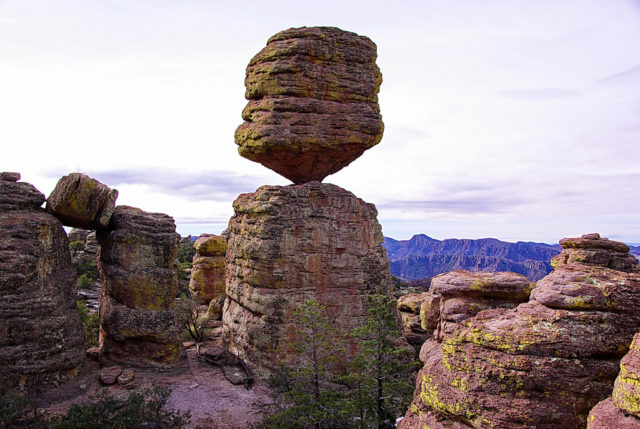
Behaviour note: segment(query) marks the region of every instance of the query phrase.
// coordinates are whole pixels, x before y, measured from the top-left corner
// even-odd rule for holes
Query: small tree
[[[175,306],[175,311],[179,322],[187,331],[189,335],[194,341],[196,346],[197,356],[200,357],[200,347],[205,337],[207,320],[202,308],[195,299],[184,294],[183,293]]]
[[[294,319],[297,327],[295,340],[291,345],[298,355],[292,366],[284,366],[278,370],[270,380],[271,387],[280,395],[284,402],[276,402],[275,411],[261,423],[260,428],[313,428],[318,429],[340,427],[346,427],[350,413],[345,407],[350,405],[346,399],[346,386],[339,384],[341,375],[340,355],[343,350],[342,343],[337,331],[329,323],[324,306],[313,300],[304,302],[294,313]]]
[[[353,389],[351,394],[353,403],[359,414],[358,419],[360,428],[395,428],[395,418],[404,411],[410,402],[413,386],[410,380],[416,364],[409,349],[398,343],[401,336],[393,309],[395,308],[395,300],[382,295],[371,295],[366,298],[369,305],[366,325],[353,330],[353,336],[358,339],[359,351],[353,362],[350,380]]]

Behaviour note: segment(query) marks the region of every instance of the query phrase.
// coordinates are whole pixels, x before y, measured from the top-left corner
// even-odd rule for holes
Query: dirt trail
[[[250,389],[240,386],[232,385],[224,376],[221,369],[197,358],[195,348],[187,349],[186,358],[170,371],[145,370],[135,369],[135,380],[127,386],[102,386],[98,380],[100,371],[98,363],[87,360],[80,374],[76,379],[60,388],[43,392],[38,396],[38,405],[49,413],[57,414],[65,411],[71,404],[80,403],[103,389],[119,396],[126,396],[131,389],[152,388],[156,386],[168,387],[172,391],[167,403],[167,409],[191,412],[191,427],[199,426],[208,429],[226,429],[247,428],[250,423],[259,421],[265,405],[270,402],[269,390],[263,381],[257,380]]]

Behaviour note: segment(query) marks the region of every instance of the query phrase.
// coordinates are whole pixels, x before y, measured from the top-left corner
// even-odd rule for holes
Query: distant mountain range
[[[430,277],[456,269],[466,269],[472,271],[510,271],[522,274],[532,281],[538,280],[550,272],[552,268],[549,261],[561,251],[561,246],[530,242],[522,242],[512,243],[490,238],[474,240],[468,239],[455,239],[437,240],[421,234],[413,236],[410,240],[396,240],[385,236],[383,247],[386,247],[391,266],[391,274],[406,280],[412,280]]]

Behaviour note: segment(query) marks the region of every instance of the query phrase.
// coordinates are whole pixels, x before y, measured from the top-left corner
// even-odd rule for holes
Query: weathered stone
[[[88,358],[95,361],[99,361],[99,354],[100,348],[97,346],[93,346],[95,347],[91,347],[86,350],[86,354],[87,358]]]
[[[40,208],[43,196],[30,184],[0,179],[0,385],[9,387],[19,385],[26,388],[44,383],[56,383],[74,376],[84,358],[84,334],[76,305],[75,290],[76,275],[72,267],[66,234],[60,222]]]
[[[72,173],[61,178],[47,200],[47,211],[60,219],[64,225],[86,229],[103,229],[107,227],[115,207],[115,202],[118,196],[118,191],[109,187],[94,179],[80,173]]]
[[[193,244],[195,248],[196,252],[202,256],[208,256],[212,257],[219,256],[225,256],[226,252],[227,244],[227,240],[225,237],[212,234],[202,234]]]
[[[408,312],[419,315],[420,313],[420,307],[428,293],[412,293],[399,297],[397,303],[398,310],[402,312]]]
[[[20,173],[16,172],[0,172],[0,181],[16,182],[20,180],[21,176]]]
[[[591,411],[587,419],[587,429],[640,429],[640,419],[636,416],[627,414],[617,407],[616,407],[611,398],[607,398],[596,405]]]
[[[375,61],[377,56],[375,44],[368,38],[332,27],[304,27],[282,31],[270,38],[266,47],[250,61],[246,75],[246,98],[250,100],[243,112],[244,123],[236,129],[235,138],[242,156],[266,166],[297,184],[323,179],[343,168],[381,140],[383,128],[377,97],[382,78]]]
[[[190,280],[189,287],[192,296],[200,303],[207,304],[220,296],[224,296],[225,292],[225,263],[226,241],[222,236],[206,235],[199,238],[195,243],[197,253],[194,255]]]
[[[618,370],[619,360],[626,352],[634,334],[640,327],[640,315],[634,305],[640,295],[640,275],[584,264],[580,265],[561,265],[534,288],[529,302],[520,304],[515,308],[496,308],[480,311],[476,316],[441,327],[439,336],[434,336],[422,346],[419,358],[426,364],[419,374],[413,404],[399,428],[421,428],[425,425],[447,428],[453,427],[504,428],[583,428],[590,409],[609,394]],[[466,303],[444,297],[440,307],[440,325],[452,315],[467,314]],[[589,237],[584,240],[602,240],[598,237]],[[438,288],[448,293],[451,288]]]
[[[22,210],[34,210],[40,207],[45,200],[44,195],[40,192],[31,184],[24,182],[17,182],[11,174],[15,173],[2,173],[8,176],[8,180],[0,179],[0,213],[4,212]]]
[[[420,316],[422,329],[428,332],[431,332],[436,329],[440,316],[440,309],[441,295],[429,292],[425,295],[420,307]]]
[[[554,257],[551,261],[552,267],[557,268],[563,265],[590,265],[604,267],[622,271],[636,271],[637,261],[633,255],[629,254],[630,248],[625,243],[609,240],[605,238],[600,238],[598,233],[584,235],[580,238],[567,238],[560,240],[563,250],[560,254]]]
[[[531,291],[532,284],[523,276],[519,274],[508,272],[472,272],[464,270],[456,270],[448,273],[441,274],[432,278],[431,283],[430,291],[445,296],[464,296],[487,297],[499,299],[509,300],[520,302],[527,299]]]
[[[100,369],[99,379],[102,384],[108,385],[112,385],[116,383],[119,375],[122,373],[122,368],[118,366],[112,366],[108,367]]]
[[[99,260],[98,265],[103,285],[99,311],[101,325],[100,338],[101,360],[136,366],[167,367],[176,363],[180,354],[179,330],[172,309],[177,289],[177,267],[175,263],[179,238],[172,218],[163,214],[145,212],[139,209],[126,206],[119,206],[114,210],[109,229],[98,231],[97,238],[100,243]]]
[[[80,242],[84,244],[86,241],[87,236],[92,232],[89,230],[78,228],[72,228],[70,232],[68,234],[68,239],[70,243],[76,242]]]
[[[218,296],[210,301],[207,311],[206,315],[207,319],[212,320],[222,320],[222,314],[226,297],[224,293]]]
[[[133,370],[129,369],[125,369],[118,375],[117,380],[117,384],[120,385],[126,385],[132,382],[135,378],[135,373]]]
[[[226,292],[228,297],[223,311],[224,337],[231,351],[240,356],[253,368],[264,375],[268,374],[281,362],[294,356],[288,345],[290,333],[295,331],[292,319],[293,312],[306,300],[315,299],[325,306],[334,327],[346,334],[366,319],[366,294],[390,293],[391,281],[386,253],[381,244],[383,239],[375,207],[357,198],[352,194],[334,185],[313,182],[303,185],[281,186],[263,186],[254,193],[240,195],[234,203],[235,214],[230,221],[230,235],[227,252]]]

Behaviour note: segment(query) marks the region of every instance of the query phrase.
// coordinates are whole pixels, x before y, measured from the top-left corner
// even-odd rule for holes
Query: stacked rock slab
[[[512,309],[503,308],[486,310],[450,329],[444,329],[438,341],[430,338],[422,347],[420,357],[425,364],[418,376],[413,402],[399,428],[472,428],[585,428],[589,410],[610,394],[621,358],[626,352],[634,334],[640,327],[640,314],[637,310],[637,302],[640,295],[640,275],[629,268],[624,271],[608,268],[611,260],[619,257],[625,261],[625,244],[602,239],[592,234],[580,238],[562,240],[565,255],[575,251],[575,243],[590,243],[588,249],[607,254],[600,266],[577,259],[560,260],[555,271],[539,281],[531,293],[530,300]]]
[[[312,182],[307,184],[284,187],[276,186],[263,186],[254,193],[240,195],[234,203],[235,214],[229,222],[230,234],[227,250],[227,299],[223,313],[224,337],[230,349],[244,359],[261,375],[268,375],[282,360],[286,361],[293,356],[290,344],[296,329],[292,322],[292,313],[306,300],[315,299],[325,306],[334,327],[346,334],[363,322],[366,315],[366,294],[390,293],[391,283],[388,260],[382,244],[383,238],[375,207],[357,198],[353,194],[334,185]]]
[[[115,206],[115,202],[118,196],[118,191],[109,187],[94,179],[79,173],[72,173],[61,178],[47,200],[47,211],[53,214],[61,220],[64,225],[86,229],[105,229],[108,225]]]
[[[21,176],[17,173],[0,173],[0,385],[9,387],[17,385],[27,387],[37,384],[62,381],[75,375],[84,358],[84,334],[76,305],[75,288],[76,276],[72,267],[67,237],[60,221],[40,208],[44,201],[44,196],[30,184],[18,181]]]
[[[171,217],[164,214],[150,213],[129,206],[116,206],[108,229],[98,231],[97,236],[100,246],[98,265],[103,286],[99,304],[100,328],[100,360],[140,367],[170,367],[178,361],[180,354],[179,332],[172,309],[177,289],[177,269],[175,261],[179,236],[175,231],[175,223]]]
[[[635,335],[629,351],[622,360],[620,364],[620,372],[615,382],[612,396],[599,403],[591,411],[587,420],[587,429],[640,429],[640,334]]]
[[[192,296],[197,300],[199,304],[209,305],[212,300],[218,300],[221,296],[224,300],[225,292],[225,256],[227,243],[224,237],[211,234],[203,234],[195,241],[194,245],[196,252],[193,258],[193,262],[189,287]]]
[[[433,330],[427,330],[422,327],[420,312],[421,307],[424,301],[428,300],[431,294],[427,293],[412,293],[402,296],[398,299],[397,306],[402,323],[403,329],[403,336],[408,343],[418,351],[424,342],[430,337]]]
[[[376,45],[368,38],[332,27],[302,27],[283,31],[270,38],[266,47],[253,58],[247,68],[245,83],[248,103],[243,112],[244,123],[236,130],[235,139],[241,156],[260,163],[298,184],[316,180],[321,181],[328,175],[339,171],[381,140],[383,128],[377,96],[382,78],[376,63]]]

